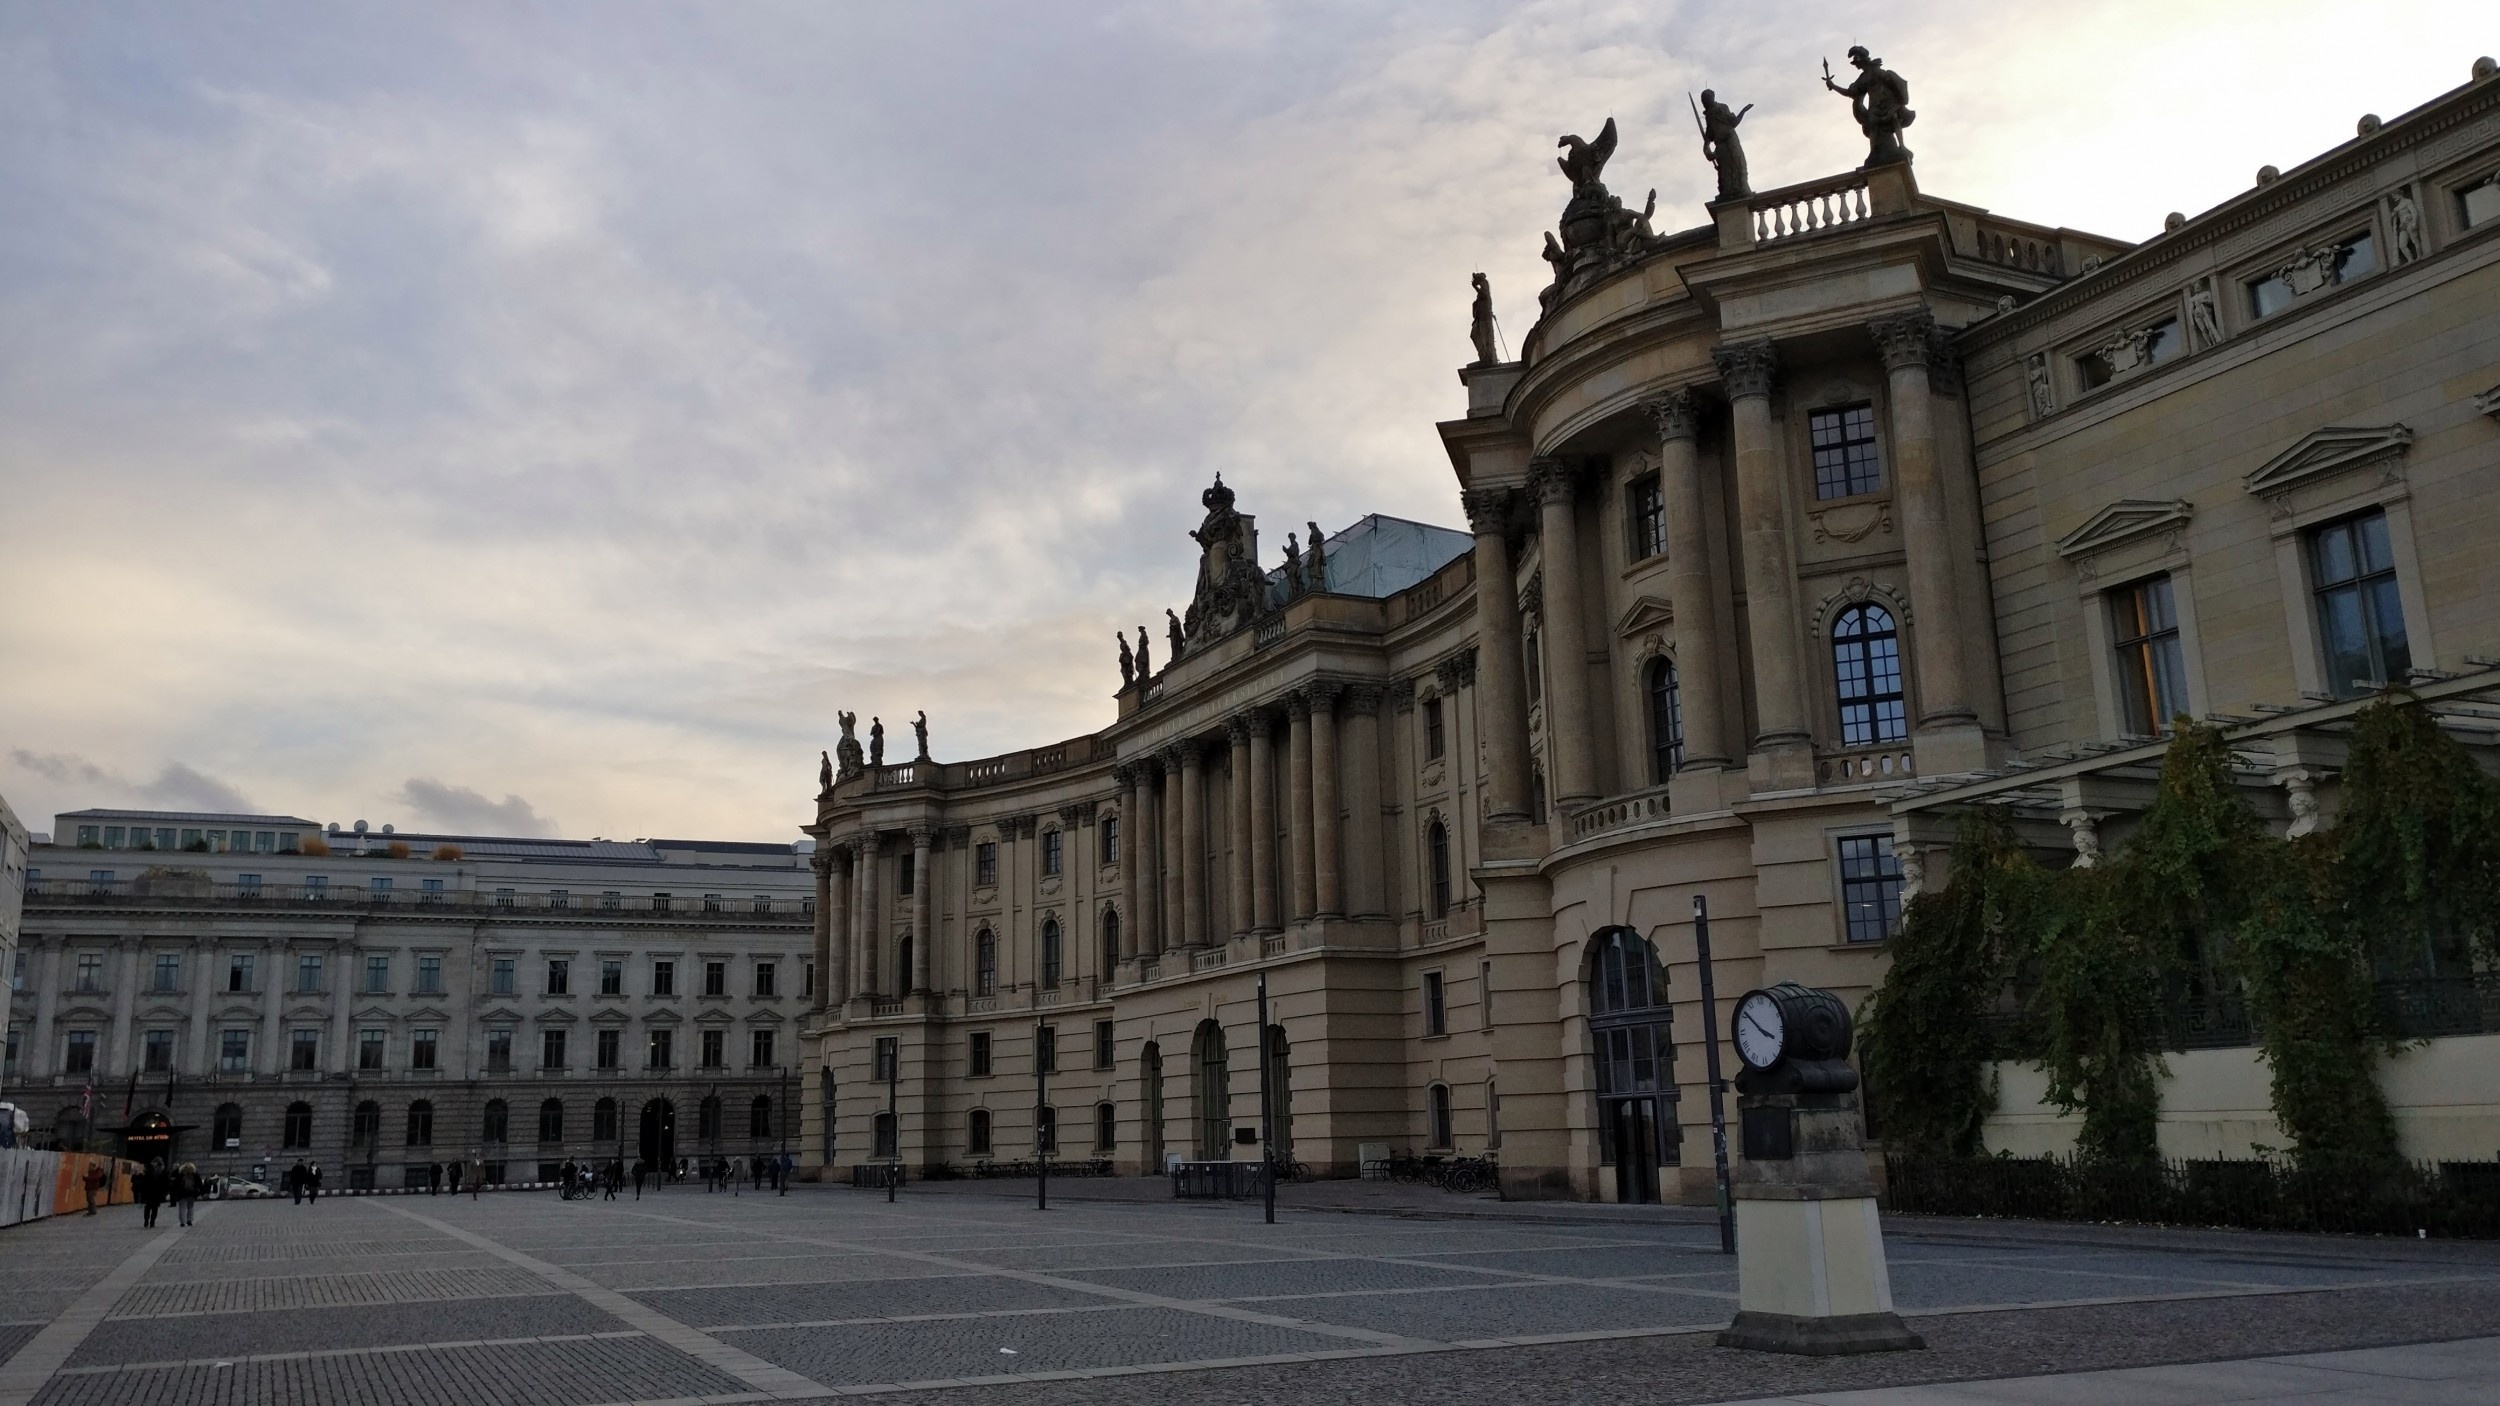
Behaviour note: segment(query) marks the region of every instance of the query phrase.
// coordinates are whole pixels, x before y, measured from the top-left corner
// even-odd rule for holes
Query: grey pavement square
[[[282,1403],[353,1403],[357,1406],[416,1406],[458,1401],[463,1406],[579,1406],[583,1403],[650,1400],[741,1392],[746,1384],[646,1337],[561,1342],[481,1345],[413,1351],[360,1352],[183,1365],[134,1371],[61,1374],[34,1398],[33,1406],[117,1406],[133,1401],[155,1406],[278,1406]]]
[[[1433,1268],[1362,1259],[1308,1259],[1259,1263],[1074,1272],[1063,1277],[1182,1300],[1218,1300],[1263,1295],[1281,1295],[1364,1290],[1443,1288],[1501,1282],[1492,1276],[1461,1268]]]
[[[1664,1291],[1584,1285],[1532,1283],[1452,1292],[1259,1300],[1246,1306],[1264,1313],[1443,1342],[1469,1341],[1594,1330],[1649,1330],[1672,1327],[1717,1328],[1732,1316],[1734,1305],[1723,1299]]]
[[[731,1332],[723,1340],[827,1386],[928,1380],[1344,1350],[1362,1345],[1322,1334],[1163,1309],[1144,1307],[1107,1312]]]
[[[844,1319],[1100,1306],[1102,1297],[1009,1277],[960,1274],[893,1280],[638,1292],[631,1298],[694,1327],[818,1322]]]
[[[1433,1262],[1474,1269],[1575,1278],[1629,1278],[1665,1274],[1706,1272],[1721,1266],[1724,1258],[1714,1252],[1706,1255],[1677,1248],[1654,1246],[1600,1246],[1585,1248],[1485,1252],[1471,1251],[1427,1254]]]
[[[118,1318],[99,1324],[69,1361],[73,1367],[474,1340],[601,1333],[623,1330],[627,1325],[569,1293],[468,1302],[344,1306],[242,1314],[213,1314],[166,1318]]]

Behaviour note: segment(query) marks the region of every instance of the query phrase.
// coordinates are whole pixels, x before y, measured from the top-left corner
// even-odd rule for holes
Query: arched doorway
[[[1613,925],[1592,936],[1586,974],[1597,1094],[1601,1160],[1613,1166],[1618,1201],[1629,1203],[1656,1202],[1660,1167],[1677,1164],[1680,1138],[1666,974],[1651,944],[1631,928]]]
[[[1141,1053],[1141,1116],[1144,1175],[1161,1174],[1165,1161],[1165,1138],[1163,1062],[1158,1043],[1149,1041]]]
[[[1268,1029],[1268,1084],[1273,1124],[1273,1149],[1276,1155],[1289,1161],[1294,1150],[1289,1051],[1290,1045],[1282,1025],[1271,1025]]]
[[[1200,1021],[1193,1042],[1194,1099],[1197,1117],[1196,1157],[1201,1160],[1223,1160],[1229,1157],[1230,1131],[1229,1076],[1225,1038],[1221,1025],[1212,1019]]]
[[[674,1120],[675,1114],[673,1105],[669,1100],[655,1098],[646,1102],[641,1111],[639,1155],[643,1161],[656,1167],[673,1168],[676,1160]]]

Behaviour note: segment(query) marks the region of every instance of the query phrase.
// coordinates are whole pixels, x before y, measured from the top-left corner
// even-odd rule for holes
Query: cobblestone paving
[[[805,1187],[784,1198],[671,1191],[636,1202],[566,1204],[544,1194],[203,1205],[195,1229],[144,1231],[127,1208],[0,1231],[0,1363],[28,1347],[39,1327],[160,1237],[177,1237],[144,1275],[136,1264],[103,1293],[120,1295],[78,1340],[41,1349],[58,1369],[24,1390],[0,1389],[0,1405],[272,1406],[302,1402],[511,1402],[518,1406],[787,1399],[904,1388],[999,1402],[1237,1401],[1270,1398],[1520,1402],[1591,1399],[1701,1401],[1890,1382],[1936,1381],[2500,1332],[2500,1247],[1916,1222],[1890,1229],[1896,1297],[1937,1348],[1868,1362],[1804,1364],[1709,1345],[1734,1308],[1735,1274],[1708,1224],[1521,1211],[1532,1220],[1430,1219],[1287,1210],[1269,1227],[1254,1208],[1090,1199],[1041,1212],[1007,1197],[916,1188],[891,1206],[877,1194]]]

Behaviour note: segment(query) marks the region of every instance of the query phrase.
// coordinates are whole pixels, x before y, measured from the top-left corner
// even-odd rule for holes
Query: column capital
[[[1869,322],[1868,329],[1888,370],[1927,366],[1931,358],[1931,341],[1935,326],[1933,316],[1922,308],[1893,317]]]
[[[1169,742],[1159,751],[1158,755],[1168,773],[1178,772],[1194,762],[1200,754],[1201,745],[1197,738],[1180,738]]]
[[[1392,707],[1399,712],[1411,711],[1416,703],[1417,680],[1410,677],[1402,677],[1391,682],[1388,688],[1388,699]]]
[[[1542,456],[1531,460],[1527,491],[1542,506],[1569,506],[1576,498],[1579,474],[1575,464],[1558,457]]]
[[[1061,805],[1056,812],[1064,828],[1071,828],[1091,824],[1094,820],[1097,802],[1091,800],[1081,800]]]
[[[1228,742],[1234,746],[1246,746],[1258,725],[1251,714],[1245,712],[1231,715],[1225,719],[1225,729]]]
[[[1309,707],[1314,716],[1333,712],[1337,700],[1345,691],[1345,685],[1337,680],[1319,679],[1310,683],[1301,691],[1307,699]]]
[[[829,875],[835,862],[835,855],[830,847],[821,847],[810,856],[810,868],[820,876]]]
[[[1453,692],[1462,685],[1472,685],[1476,675],[1477,649],[1469,645],[1440,660],[1435,667],[1435,672],[1445,694]]]
[[[1111,767],[1110,774],[1115,785],[1123,789],[1132,788],[1138,779],[1139,765],[1133,762],[1118,762]]]
[[[932,846],[939,834],[936,826],[925,824],[918,824],[907,827],[907,833],[915,849],[926,849]]]
[[[1462,505],[1474,534],[1479,537],[1506,533],[1508,514],[1515,491],[1506,487],[1464,490],[1461,495]]]
[[[1690,391],[1681,389],[1642,402],[1641,409],[1650,416],[1662,441],[1696,438],[1698,428],[1699,403]]]
[[[1957,329],[1935,324],[1931,319],[1927,334],[1931,389],[1939,394],[1960,396],[1963,386],[1962,363],[1956,340]]]
[[[1383,685],[1375,683],[1357,683],[1348,686],[1346,690],[1347,705],[1352,713],[1364,715],[1378,715],[1387,691]]]
[[[1767,397],[1777,382],[1779,361],[1775,344],[1769,338],[1714,347],[1710,355],[1730,398]]]
[[[1305,691],[1297,689],[1286,694],[1283,701],[1285,711],[1289,719],[1298,718],[1307,719],[1311,710],[1309,697]]]

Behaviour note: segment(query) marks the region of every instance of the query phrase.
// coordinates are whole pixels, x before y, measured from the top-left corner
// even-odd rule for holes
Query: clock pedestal
[[[1895,1312],[1852,1070],[1839,1061],[1801,1060],[1739,1074],[1744,1158],[1733,1174],[1740,1275],[1740,1313],[1717,1341],[1724,1346],[1812,1355],[1837,1355],[1924,1347]]]

